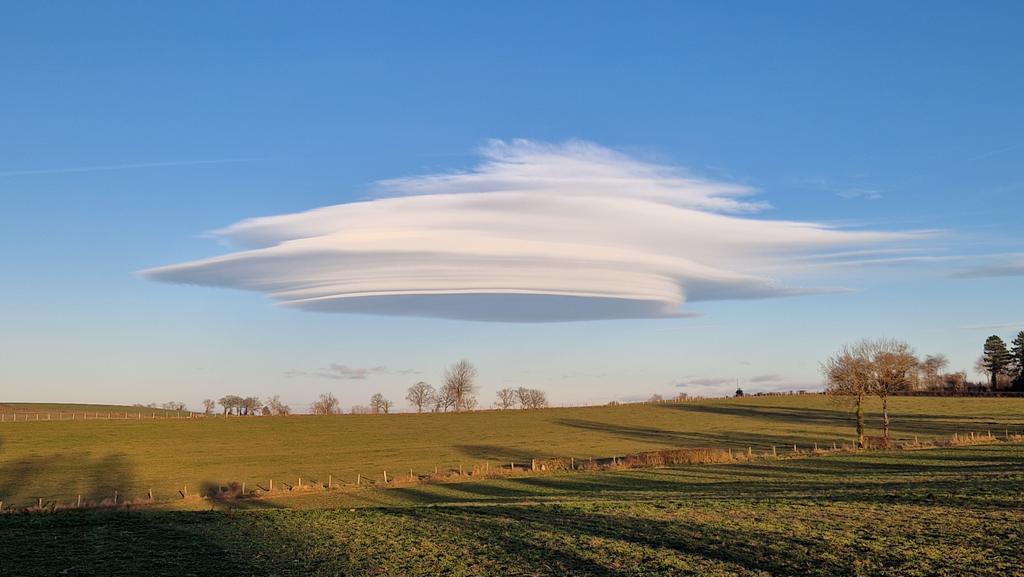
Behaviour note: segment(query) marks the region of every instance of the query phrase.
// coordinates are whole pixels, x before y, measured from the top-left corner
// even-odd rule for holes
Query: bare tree
[[[476,400],[475,395],[477,388],[475,381],[477,374],[476,368],[466,360],[462,360],[447,368],[444,374],[444,389],[447,390],[454,402],[455,411],[467,410],[476,407]]]
[[[529,394],[529,409],[538,409],[548,407],[548,401],[545,392],[538,389],[530,389]]]
[[[664,398],[662,395],[658,394],[652,394],[650,398],[648,399],[648,403],[656,404],[658,403],[662,403],[664,402]]]
[[[185,403],[178,401],[170,401],[162,404],[161,408],[166,410],[177,411],[186,411],[187,409]]]
[[[942,354],[928,355],[924,359],[920,364],[920,379],[927,389],[935,389],[939,387],[943,384],[942,373],[948,366],[948,360],[946,356]]]
[[[245,415],[256,415],[262,405],[259,397],[251,396],[250,397],[246,397],[241,400],[241,406],[243,409]]]
[[[423,412],[423,408],[428,408],[432,403],[436,394],[435,389],[428,383],[421,381],[409,387],[406,398],[412,406],[416,407],[417,412]]]
[[[272,415],[285,416],[291,414],[291,410],[289,406],[283,403],[277,394],[267,400],[267,405]]]
[[[368,414],[372,413],[372,409],[368,406],[360,405],[353,405],[350,410],[350,413],[354,415],[357,414]]]
[[[375,393],[370,400],[370,404],[371,412],[375,414],[387,414],[392,406],[394,404],[385,398],[381,393]]]
[[[881,399],[882,405],[884,438],[888,443],[890,436],[890,421],[888,407],[888,399],[891,395],[908,390],[911,386],[915,378],[919,362],[912,349],[906,342],[893,339],[880,339],[871,341],[865,341],[865,345],[869,348],[874,371],[874,377],[870,391]]]
[[[204,410],[204,414],[211,415],[216,407],[216,403],[211,399],[204,399],[203,402]]]
[[[504,410],[514,408],[517,401],[516,390],[509,388],[502,388],[497,391],[497,400],[495,404],[496,407]]]
[[[322,393],[319,397],[311,406],[311,413],[318,415],[331,415],[340,413],[338,400],[332,393]]]
[[[445,385],[440,388],[435,394],[432,400],[432,412],[445,412],[455,407],[455,400],[449,387]]]
[[[529,408],[531,401],[531,389],[524,387],[520,387],[515,390],[517,400],[522,408]]]
[[[853,399],[855,406],[857,442],[862,449],[865,445],[865,430],[864,401],[871,392],[874,374],[870,351],[865,341],[852,345],[845,345],[833,356],[821,364],[821,370],[827,382],[827,393],[836,397]]]

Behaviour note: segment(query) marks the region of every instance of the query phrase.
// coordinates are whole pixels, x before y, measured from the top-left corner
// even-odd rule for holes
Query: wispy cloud
[[[331,379],[344,380],[362,380],[373,374],[382,373],[387,371],[387,366],[378,366],[366,368],[360,367],[354,367],[344,364],[334,363],[325,368],[309,371],[297,370],[293,369],[285,372],[286,376],[295,376],[308,375]]]
[[[1024,321],[1020,322],[1014,323],[1005,323],[983,324],[963,326],[961,329],[966,330],[1004,330],[1011,329],[1024,330]]]
[[[0,171],[0,177],[10,177],[21,176],[95,172],[127,170],[136,169],[166,167],[177,167],[203,165],[224,164],[250,162],[257,159],[239,158],[232,159],[192,160],[179,161],[157,162],[101,165],[74,167],[37,169],[6,171]]]
[[[767,374],[765,375],[760,375],[747,379],[750,383],[761,383],[778,382],[783,380],[782,376],[777,374]]]
[[[922,233],[846,230],[814,222],[773,220],[749,216],[769,206],[749,198],[757,191],[747,186],[698,177],[678,167],[642,161],[594,144],[576,141],[558,145],[521,141],[492,142],[482,150],[484,161],[473,170],[385,180],[375,187],[383,197],[299,213],[245,220],[213,234],[244,250],[206,260],[150,269],[141,274],[156,280],[259,291],[290,307],[318,311],[520,322],[688,316],[681,306],[688,301],[765,298],[836,292],[822,266],[809,266],[805,259],[821,254],[870,249],[896,249],[925,237]],[[812,286],[791,286],[783,279],[795,272]],[[821,273],[808,282],[808,270]]]
[[[680,387],[698,386],[696,387],[715,387],[727,384],[736,384],[736,378],[732,377],[703,377],[701,378],[693,378],[685,379],[675,386]]]
[[[878,190],[868,189],[848,189],[837,193],[837,196],[844,199],[853,199],[876,200],[881,199],[882,195]]]
[[[1012,254],[990,255],[979,257],[980,263],[952,272],[951,278],[968,279],[992,277],[1024,276],[1024,253],[1010,253]]]

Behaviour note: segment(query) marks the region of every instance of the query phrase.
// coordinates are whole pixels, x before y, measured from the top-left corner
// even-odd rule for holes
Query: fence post
[[[387,471],[385,470],[383,471],[383,475],[384,483],[387,484],[388,482]],[[460,466],[460,474],[461,472],[461,464]]]
[[[82,497],[80,493],[77,497],[77,507],[80,508],[82,504]]]
[[[153,491],[151,487],[148,491],[148,496],[150,501],[153,501]]]
[[[333,479],[332,475],[329,475],[329,477],[327,487],[329,489],[331,489],[333,484]]]
[[[777,456],[777,452],[776,447],[774,444],[772,447],[772,452],[773,456]]]
[[[357,486],[360,485],[361,485],[361,474],[357,474]]]

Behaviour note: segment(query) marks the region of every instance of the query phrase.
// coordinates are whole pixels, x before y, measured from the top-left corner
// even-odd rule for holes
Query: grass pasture
[[[178,498],[177,492],[187,485],[192,492],[210,491],[212,487],[244,482],[250,487],[266,486],[271,478],[280,483],[294,483],[299,477],[312,482],[325,482],[329,474],[338,482],[353,483],[358,475],[379,481],[385,469],[394,475],[471,467],[486,462],[493,466],[527,466],[532,458],[560,456],[583,460],[671,447],[714,447],[766,451],[776,444],[784,454],[795,443],[804,448],[852,441],[852,421],[847,409],[820,395],[709,400],[688,403],[523,411],[493,411],[459,414],[418,414],[222,418],[143,421],[128,420],[9,422],[0,427],[0,500],[25,506],[39,499],[71,501],[81,494],[85,500],[103,500],[117,491],[122,498],[137,498],[152,489],[157,500]],[[949,436],[955,432],[1024,430],[1024,399],[942,398],[898,398],[891,400],[894,434],[899,438]],[[869,414],[871,427],[879,426],[876,405]]]
[[[53,514],[0,516],[0,562],[10,576],[232,576],[445,575],[752,576],[976,575],[1005,577],[1024,574],[1020,561],[1024,555],[1024,445],[1000,444],[914,451],[852,453],[737,464],[607,472],[586,472],[296,497],[277,501],[238,502],[241,508],[228,511],[87,511]]]

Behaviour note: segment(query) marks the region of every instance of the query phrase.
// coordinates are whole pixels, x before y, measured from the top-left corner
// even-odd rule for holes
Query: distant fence
[[[33,411],[17,411],[19,412],[0,413],[0,423],[15,422],[104,420],[116,420],[120,421],[133,420],[170,420],[191,419],[204,417],[202,413],[186,412],[168,413],[164,412],[142,411],[109,412],[97,411],[53,411],[49,412]]]

